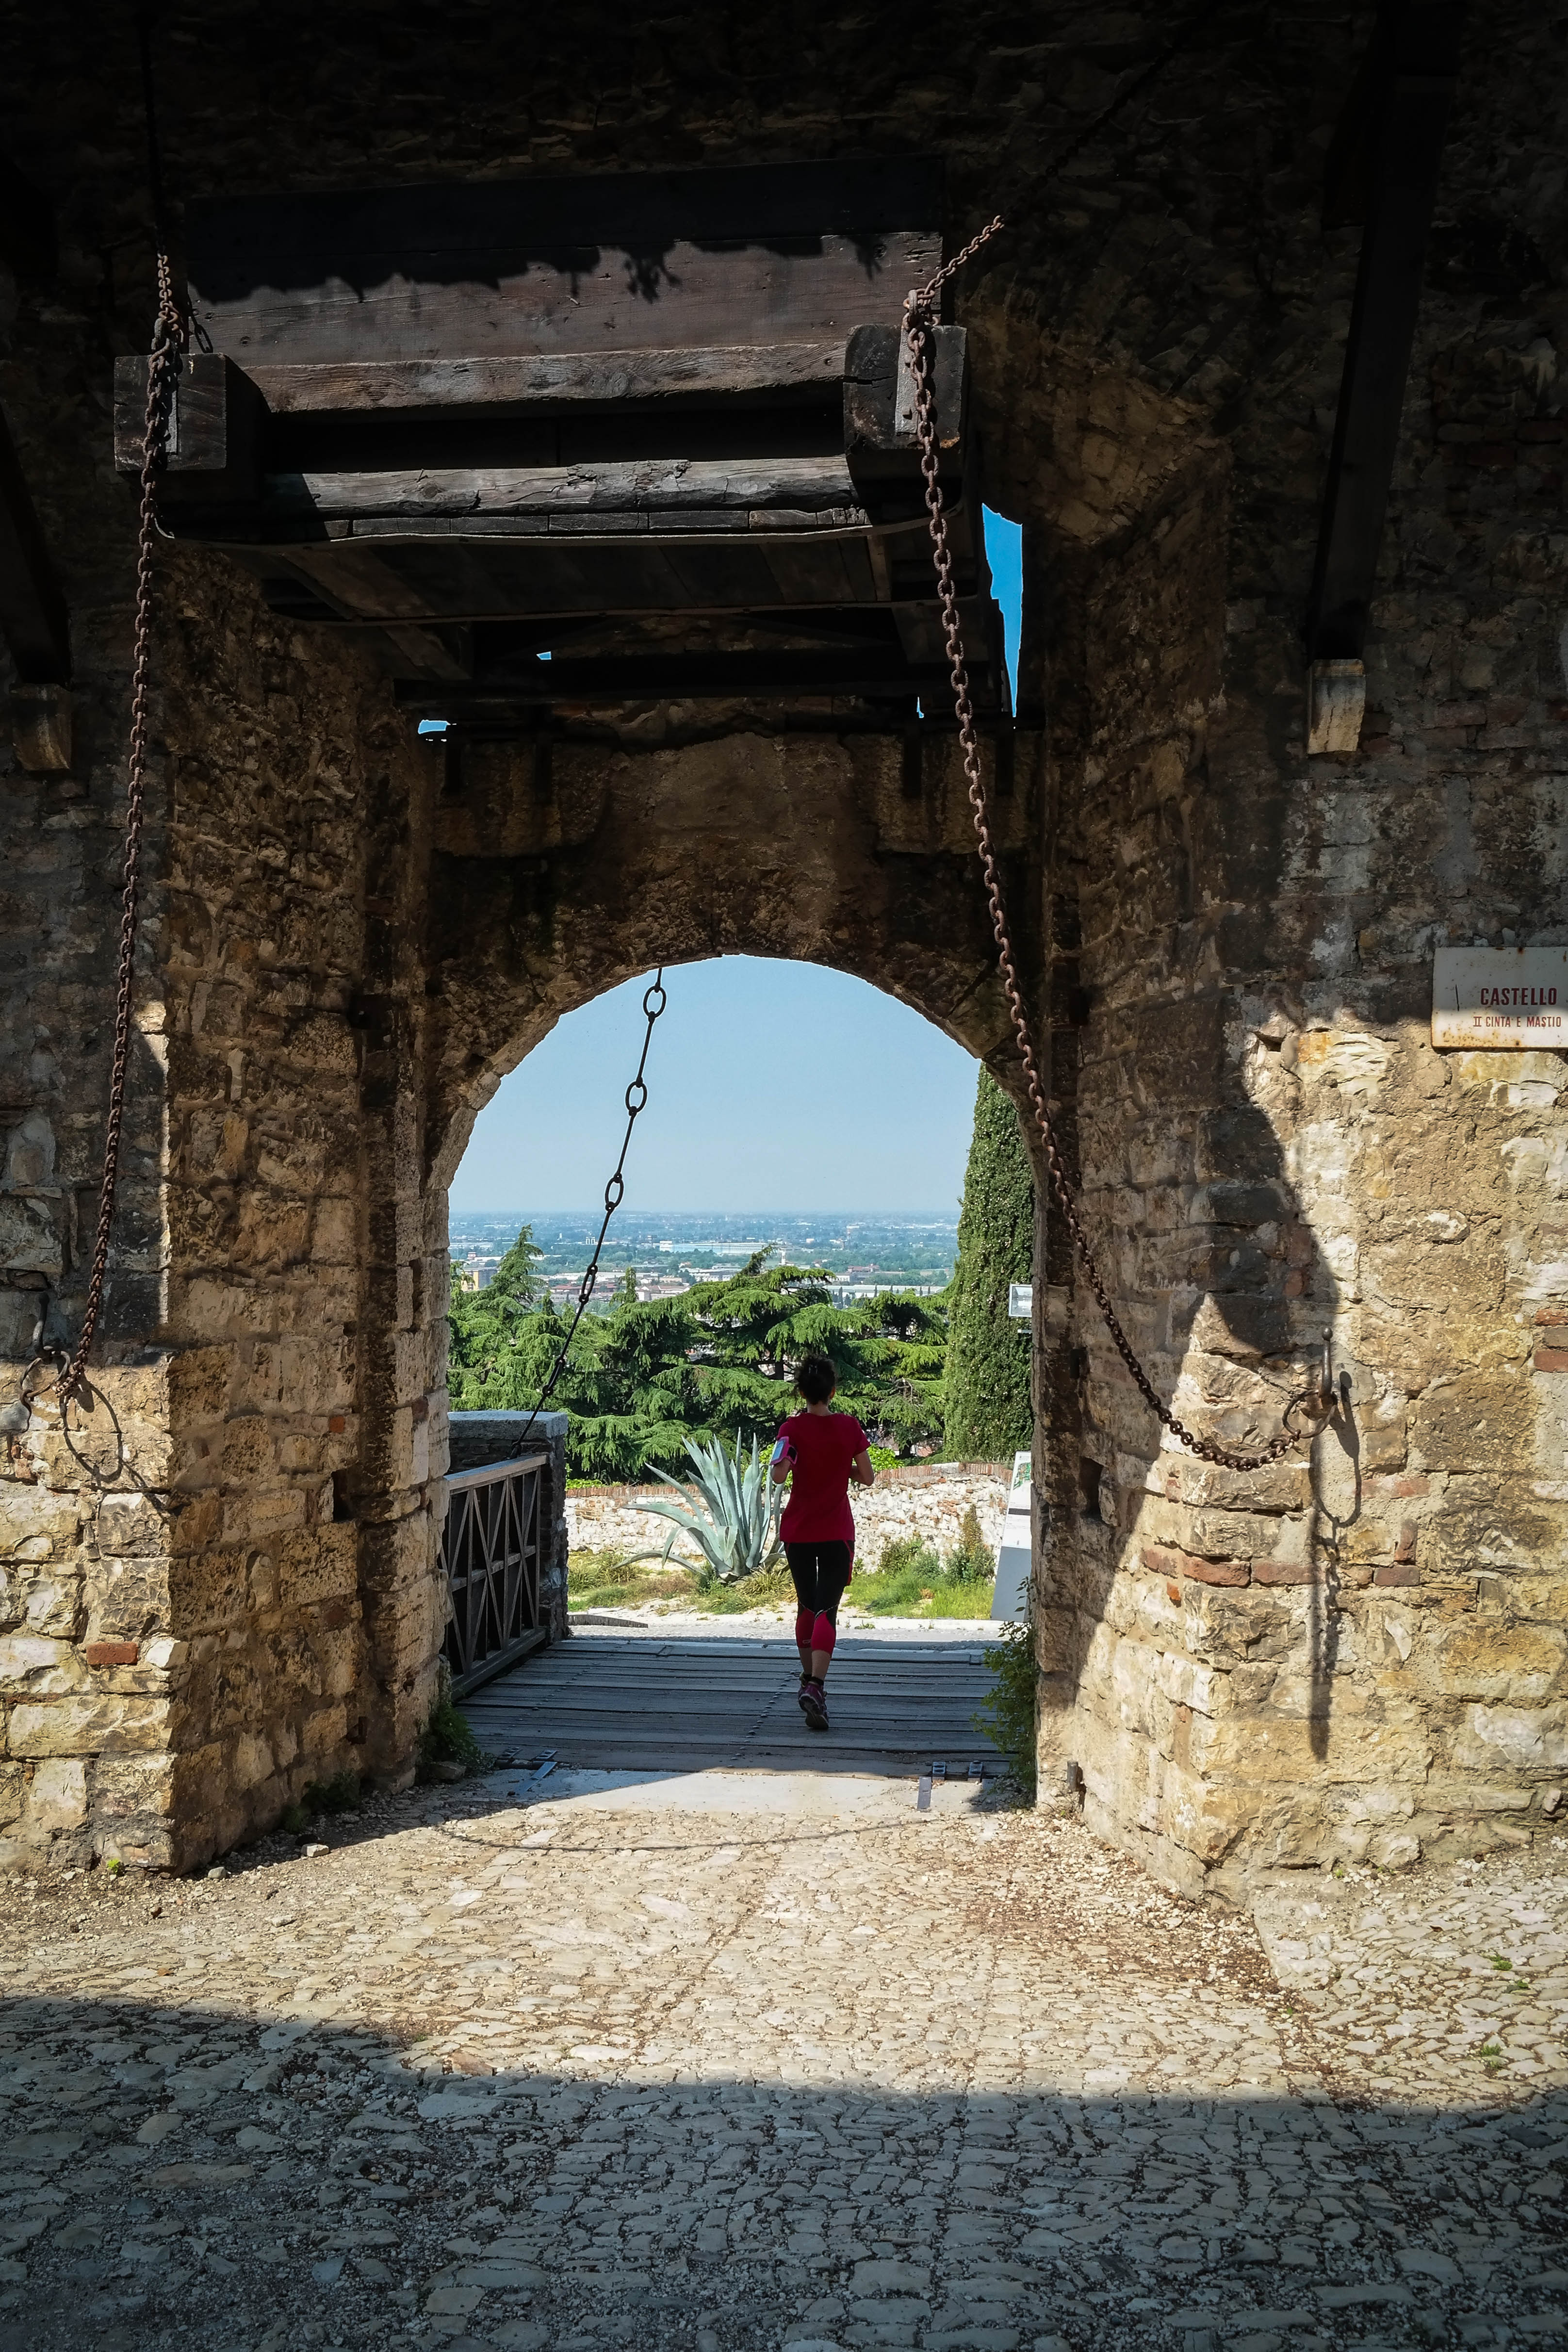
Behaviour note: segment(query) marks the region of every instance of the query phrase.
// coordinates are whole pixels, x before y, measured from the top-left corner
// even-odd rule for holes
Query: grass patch
[[[698,1591],[698,1578],[690,1569],[679,1566],[666,1568],[649,1562],[631,1561],[616,1549],[572,1551],[568,1564],[568,1605],[574,1610],[634,1606],[652,1601],[682,1599]]]
[[[875,1570],[858,1570],[850,1594],[855,1605],[871,1613],[917,1618],[989,1619],[993,1598],[994,1563],[980,1529],[973,1505],[964,1512],[958,1545],[944,1561],[933,1545],[918,1536],[899,1539],[885,1545]]]
[[[771,1570],[756,1571],[745,1578],[729,1584],[715,1583],[699,1595],[697,1606],[706,1612],[723,1614],[736,1613],[760,1607],[772,1607],[794,1599],[794,1584],[787,1567],[782,1560]]]

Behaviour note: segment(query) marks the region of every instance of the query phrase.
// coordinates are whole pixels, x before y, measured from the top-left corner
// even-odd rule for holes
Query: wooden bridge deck
[[[901,1777],[927,1770],[937,1759],[960,1774],[973,1761],[997,1767],[996,1751],[973,1718],[989,1686],[981,1642],[846,1635],[839,1641],[828,1685],[832,1727],[826,1735],[808,1730],[797,1706],[798,1661],[786,1636],[671,1635],[600,1628],[582,1629],[473,1692],[463,1703],[464,1713],[487,1748],[520,1758],[552,1752],[562,1767],[687,1772],[707,1767],[763,1770],[811,1769]]]

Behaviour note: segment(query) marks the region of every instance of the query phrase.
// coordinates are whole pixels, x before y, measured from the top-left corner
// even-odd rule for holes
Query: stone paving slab
[[[1161,1890],[1071,1821],[1013,1809],[996,1788],[943,1787],[923,1817],[905,1782],[805,1774],[518,1773],[375,1804],[310,1857],[276,1839],[212,1880],[5,1885],[0,1919],[0,2347],[6,2352],[280,2351],[300,2345],[585,2352],[626,2344],[716,2352],[884,2346],[929,2352],[1273,2352],[1273,2347],[1546,2343],[1568,2330],[1562,2174],[1568,2149],[1563,1953],[1568,1892],[1560,1857],[1271,1890],[1264,1931]]]

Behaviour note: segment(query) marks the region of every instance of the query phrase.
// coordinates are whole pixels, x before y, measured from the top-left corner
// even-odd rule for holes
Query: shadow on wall
[[[1276,915],[1286,868],[1286,800],[1279,761],[1263,755],[1221,793],[1209,771],[1210,736],[1222,724],[1230,458],[1177,403],[1072,364],[1042,362],[1019,396],[1038,405],[1051,470],[1027,554],[1020,705],[1050,703],[1049,1087],[1108,1293],[1158,1395],[1197,1433],[1255,1453],[1278,1434],[1290,1396],[1319,1385],[1322,1341],[1340,1314],[1340,1285],[1302,1204],[1333,1188],[1333,1171],[1293,1164],[1300,1117],[1292,1063],[1305,1012],[1300,990],[1272,977],[1300,963]],[[1053,1202],[1039,1235],[1037,1447],[1044,1762],[1082,1768],[1088,1817],[1108,1835],[1137,1843],[1160,1872],[1189,1883],[1255,1837],[1289,1848],[1299,1785],[1325,1778],[1347,1664],[1341,1600],[1362,1505],[1361,1390],[1354,1374],[1311,1447],[1255,1474],[1226,1471],[1169,1449],[1110,1341]],[[1019,1100],[1017,1074],[992,1061]]]
[[[900,2090],[752,2078],[643,2081],[484,2069],[473,2038],[449,2060],[375,2030],[151,2003],[36,2000],[26,2005],[27,2052],[8,2156],[37,2192],[0,2287],[0,2347],[9,2352],[79,2352],[84,2323],[116,2352],[157,2352],[173,2328],[213,2345],[378,2341],[415,2325],[521,2352],[568,2341],[688,2343],[694,2308],[721,2345],[839,2340],[844,2326],[1017,2327],[1049,2348],[1092,2341],[1121,2306],[1165,2336],[1158,2298],[1219,2290],[1231,2315],[1327,2325],[1369,2303],[1419,2308],[1424,2332],[1439,2336],[1482,2296],[1494,2307],[1549,2258],[1556,2230],[1531,2204],[1564,2125],[1561,2093],[1515,2107],[1338,2108],[1322,2094],[1157,2096],[1133,2090]],[[1304,2166],[1360,2221],[1284,2241],[1285,2271],[1262,2263]],[[1425,2209],[1436,2168],[1468,2213],[1465,2270],[1385,2218]],[[855,2217],[820,2222],[846,2161],[890,2168]],[[983,2242],[952,2206],[952,2158],[987,2209]],[[437,2045],[463,2037],[439,2011],[409,2031]],[[1181,2189],[1177,2204],[1149,2204],[1154,2172]],[[936,2341],[1011,2342],[997,2331]],[[60,2072],[79,2095],[62,2116]]]

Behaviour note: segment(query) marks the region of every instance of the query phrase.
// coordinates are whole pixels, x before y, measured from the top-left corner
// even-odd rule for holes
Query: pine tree
[[[1028,1323],[1008,1319],[1009,1285],[1032,1278],[1034,1199],[1032,1173],[1014,1105],[982,1066],[958,1231],[957,1262],[949,1293],[950,1326],[944,1391],[944,1455],[952,1460],[1004,1460],[1031,1442],[1033,1424],[1030,1400],[1031,1331]]]

